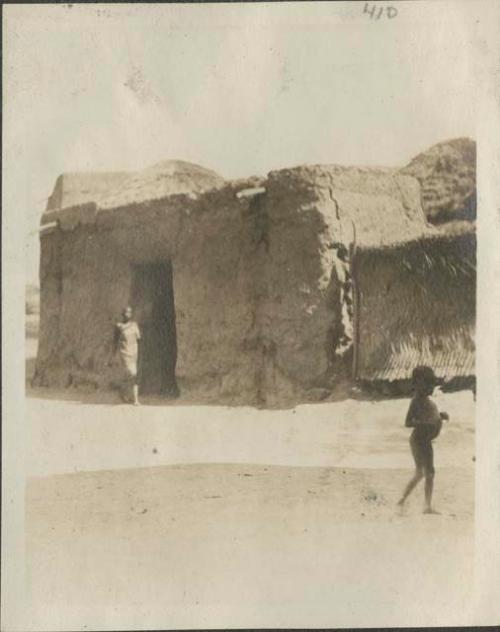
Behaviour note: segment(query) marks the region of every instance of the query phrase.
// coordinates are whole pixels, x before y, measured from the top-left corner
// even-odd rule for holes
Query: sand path
[[[27,575],[31,605],[31,629],[106,629],[206,627],[312,627],[467,624],[472,583],[473,539],[474,406],[470,392],[440,395],[437,402],[453,417],[436,444],[436,504],[443,512],[438,516],[422,516],[422,489],[418,489],[403,517],[393,507],[411,470],[407,431],[401,426],[408,400],[352,401],[305,406],[285,411],[257,411],[247,408],[148,405],[138,408],[113,404],[111,398],[79,397],[74,394],[31,391],[25,406],[31,440],[26,450],[29,475],[26,498]]]

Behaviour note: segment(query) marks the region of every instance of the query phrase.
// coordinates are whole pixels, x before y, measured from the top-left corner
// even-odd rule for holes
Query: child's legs
[[[410,445],[412,453],[415,463],[415,471],[414,475],[407,485],[405,489],[402,497],[399,503],[403,503],[419,482],[423,478],[424,474],[421,451],[419,442],[414,439],[414,437],[410,437]]]
[[[138,389],[137,384],[137,377],[129,372],[128,371],[123,381],[122,390],[122,398],[124,401],[129,403],[135,400]]]
[[[413,490],[423,477],[423,473],[421,469],[417,469],[414,475],[407,485],[405,489],[402,497],[400,501],[400,505],[404,502]]]
[[[124,371],[120,379],[119,388],[120,399],[121,398],[123,402],[128,402],[130,397],[130,382],[128,374]]]
[[[138,375],[137,358],[130,357],[127,355],[121,355],[122,364],[124,373],[124,378],[122,390],[122,398],[128,402],[138,402]]]
[[[124,402],[129,403],[130,403],[131,399],[131,384],[129,379],[125,379],[123,383],[122,388],[122,398]]]
[[[135,405],[139,403],[139,383],[137,369],[135,366],[135,370],[130,369],[130,386],[132,397],[132,401]]]
[[[425,478],[425,499],[426,507],[429,508],[431,507],[433,490],[434,473],[430,474],[431,473],[426,473]]]
[[[138,384],[136,379],[133,384],[132,389],[133,399],[134,403],[138,403],[138,401],[139,389]]]
[[[423,454],[424,460],[423,467],[425,475],[425,498],[426,508],[430,509],[432,500],[434,477],[435,473],[433,457],[433,447],[430,441],[423,445]]]

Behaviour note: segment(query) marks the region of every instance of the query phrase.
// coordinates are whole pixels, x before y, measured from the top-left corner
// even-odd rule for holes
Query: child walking
[[[417,366],[412,373],[412,383],[414,392],[405,421],[405,426],[413,429],[410,439],[410,445],[416,468],[414,476],[408,483],[398,504],[400,508],[421,479],[425,477],[425,506],[424,513],[429,514],[439,513],[432,508],[432,500],[434,473],[435,475],[432,442],[440,433],[443,420],[449,418],[447,413],[438,411],[436,404],[432,401],[431,396],[437,383],[437,379],[432,368],[425,366]]]

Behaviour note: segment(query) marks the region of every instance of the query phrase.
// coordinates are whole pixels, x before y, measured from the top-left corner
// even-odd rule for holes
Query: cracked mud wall
[[[128,264],[117,250],[111,247],[104,233],[100,233],[93,227],[82,227],[72,232],[52,234],[42,238],[41,282],[40,338],[34,383],[45,386],[102,386],[110,376],[107,366],[110,357],[113,323],[128,298],[130,276]],[[57,243],[59,247],[57,253],[58,266],[47,257]]]
[[[352,383],[353,325],[354,312],[350,254],[354,242],[376,246],[425,234],[430,230],[421,206],[419,184],[414,178],[401,175],[392,170],[319,166],[308,166],[269,173],[263,200],[266,229],[265,247],[260,252],[262,286],[258,306],[259,329],[262,349],[261,398],[267,406],[271,406],[345,396]]]
[[[185,227],[179,234],[173,259],[178,353],[177,374],[181,390],[188,398],[196,401],[256,404],[256,372],[258,350],[254,342],[257,334],[255,321],[256,301],[254,282],[256,265],[253,220],[246,207],[235,198],[234,191],[229,190],[221,194],[204,196],[202,202],[185,222]]]
[[[205,194],[200,201],[181,195],[138,208],[134,207],[97,213],[92,220],[80,218],[80,224],[75,226],[75,211],[60,214],[61,229],[42,238],[41,281],[41,338],[35,381],[39,385],[107,388],[119,377],[106,366],[110,356],[114,324],[129,301],[133,268],[135,264],[172,260],[177,339],[177,379],[183,395],[195,401],[252,404],[256,402],[257,359],[255,305],[255,249],[254,220],[248,210],[236,198],[233,190]]]
[[[329,366],[330,322],[337,303],[317,308],[321,293],[331,292],[331,266],[318,251],[323,220],[320,211],[303,215],[301,209],[290,208],[288,199],[280,206],[274,198],[239,201],[232,190],[208,194],[194,201],[183,196],[139,210],[135,208],[99,212],[93,221],[75,226],[74,213],[66,213],[67,229],[42,237],[41,284],[42,291],[41,340],[35,381],[40,385],[107,388],[117,376],[106,366],[110,356],[113,326],[129,299],[133,264],[172,260],[177,339],[177,379],[183,396],[194,401],[266,405],[292,405],[304,398],[304,392],[322,383]]]
[[[284,407],[344,394],[351,378],[352,326],[348,253],[356,223],[359,238],[380,244],[402,234],[422,234],[427,227],[419,201],[418,183],[411,178],[373,170],[310,167],[272,172],[265,183],[265,194],[239,200],[235,194],[246,185],[243,181],[198,195],[181,194],[118,208],[100,208],[91,204],[50,214],[61,228],[42,237],[41,280],[41,336],[35,381],[39,384],[107,389],[118,377],[108,366],[114,326],[129,298],[134,264],[172,261],[177,340],[177,381],[185,401]]]
[[[331,200],[322,190],[291,172],[278,172],[270,175],[264,204],[268,218],[267,246],[262,255],[265,282],[259,312],[261,336],[264,344],[263,366],[266,404],[272,406],[322,399],[344,385],[345,359],[338,357],[336,353],[343,330],[342,322],[341,265],[336,248],[340,226]]]

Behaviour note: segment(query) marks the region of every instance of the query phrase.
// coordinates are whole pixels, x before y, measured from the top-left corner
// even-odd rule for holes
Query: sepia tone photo
[[[478,228],[480,221],[479,87],[487,71],[480,35],[487,12],[474,24],[468,3],[392,2],[300,3],[10,6],[6,12],[4,73],[9,89],[4,140],[16,162],[6,200],[22,217],[24,309],[24,394],[18,433],[22,445],[22,557],[16,558],[23,593],[7,629],[43,630],[460,625],[475,623],[476,495]]]

